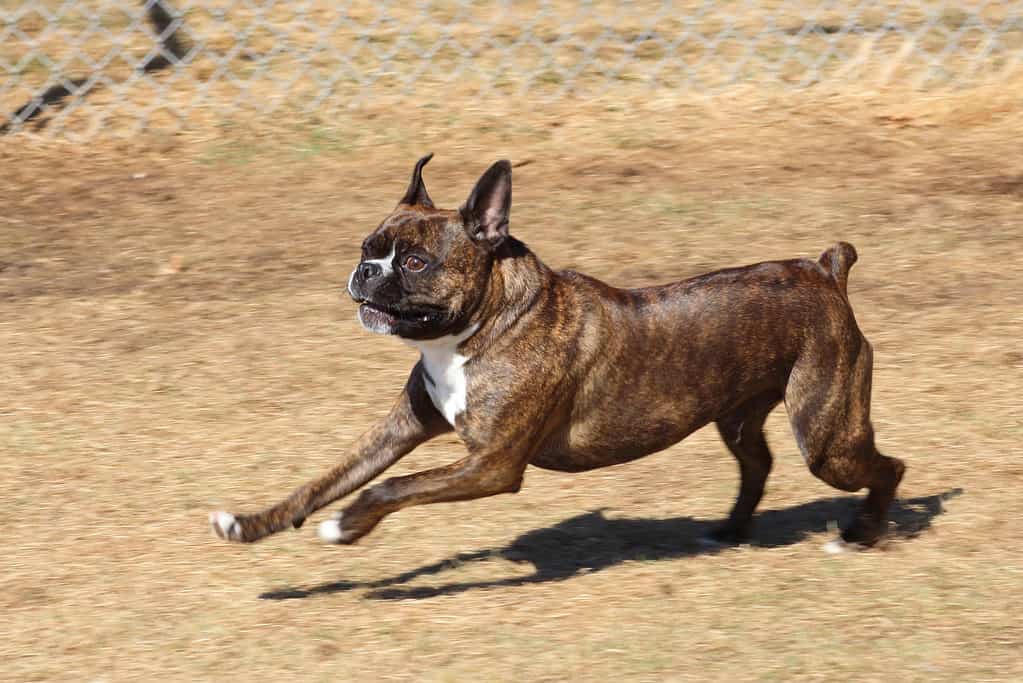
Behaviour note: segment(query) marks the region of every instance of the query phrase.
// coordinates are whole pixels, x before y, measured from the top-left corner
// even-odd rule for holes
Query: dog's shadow
[[[272,600],[298,599],[368,588],[367,597],[374,599],[417,599],[454,594],[475,589],[567,580],[575,575],[598,571],[631,560],[662,560],[718,552],[721,548],[703,545],[700,541],[718,522],[682,517],[666,519],[608,519],[601,509],[566,519],[555,526],[528,531],[505,547],[464,553],[390,577],[370,582],[336,581],[308,588],[286,588],[263,593],[260,598]],[[757,515],[753,544],[768,548],[791,545],[803,541],[811,534],[826,531],[832,521],[848,519],[860,501],[857,496],[841,496],[763,512]],[[401,586],[420,577],[438,574],[470,562],[485,561],[494,557],[532,564],[535,572],[526,576],[447,584],[434,587],[405,587]],[[943,501],[962,494],[961,488],[940,494],[897,501],[892,508],[889,538],[910,539],[929,528],[933,519],[944,511]]]

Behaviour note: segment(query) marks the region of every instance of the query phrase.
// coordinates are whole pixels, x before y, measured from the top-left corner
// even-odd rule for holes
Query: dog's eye
[[[426,268],[427,264],[424,260],[414,255],[408,255],[403,262],[403,267],[410,272],[420,272]]]

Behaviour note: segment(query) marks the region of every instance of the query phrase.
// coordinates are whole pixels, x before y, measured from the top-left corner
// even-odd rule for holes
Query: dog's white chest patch
[[[456,417],[465,411],[467,398],[467,385],[464,367],[469,358],[458,353],[458,346],[475,332],[479,325],[475,325],[456,336],[451,336],[425,341],[407,341],[421,351],[423,364],[427,374],[426,387],[433,404],[449,423],[454,427]]]

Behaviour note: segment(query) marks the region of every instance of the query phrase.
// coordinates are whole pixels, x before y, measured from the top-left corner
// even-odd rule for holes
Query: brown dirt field
[[[242,124],[189,133],[79,146],[14,137],[0,138],[0,489],[8,520],[0,534],[3,674],[8,680],[399,680],[452,681],[1018,680],[1023,677],[1023,554],[1020,535],[1023,422],[1022,98],[1017,84],[959,94],[823,93],[687,101],[683,96],[559,105],[359,110],[326,123]],[[711,427],[668,451],[628,465],[572,476],[531,469],[519,495],[403,510],[355,547],[325,547],[314,538],[315,523],[252,546],[227,545],[209,535],[205,514],[211,509],[250,510],[269,504],[329,466],[371,421],[383,415],[415,358],[411,348],[361,331],[342,289],[363,237],[398,200],[415,157],[430,149],[438,154],[426,173],[431,194],[444,207],[460,202],[489,161],[506,156],[517,163],[512,230],[553,266],[580,269],[618,285],[651,284],[763,259],[815,255],[839,238],[855,243],[861,256],[850,277],[851,300],[875,350],[874,413],[880,448],[909,463],[889,543],[879,550],[832,557],[819,549],[857,498],[828,488],[805,471],[780,409],[768,424],[777,460],[752,545],[711,554],[700,549],[695,537],[729,509],[737,484],[736,468]],[[401,474],[456,459],[460,445],[447,437],[422,447],[391,470]]]

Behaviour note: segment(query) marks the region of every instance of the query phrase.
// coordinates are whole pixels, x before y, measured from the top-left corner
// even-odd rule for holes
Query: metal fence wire
[[[421,1],[231,0],[0,0],[0,133],[27,131],[78,139],[226,120],[239,113],[315,113],[372,102],[429,99],[442,104],[489,98],[532,98],[540,102],[569,97],[597,97],[647,89],[716,94],[744,83],[766,88],[803,88],[829,83],[925,88],[968,85],[1016,77],[1023,52],[1023,0],[954,3],[917,0],[820,1],[816,0],[674,0],[621,2],[542,0],[519,2]]]

